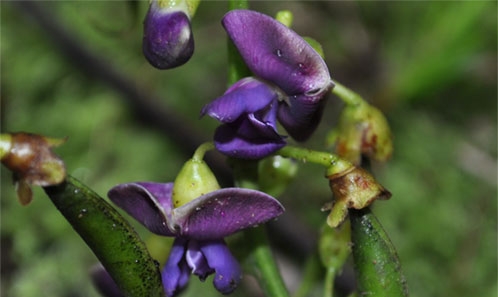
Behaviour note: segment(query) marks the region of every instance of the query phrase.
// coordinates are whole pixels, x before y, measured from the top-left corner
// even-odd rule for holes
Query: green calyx
[[[200,146],[195,153],[192,159],[188,160],[184,165],[175,179],[172,196],[173,204],[175,208],[183,205],[207,193],[220,189],[219,185],[216,178],[208,166],[203,160],[204,153],[213,147],[211,143],[207,143]]]
[[[12,136],[9,134],[0,134],[0,159],[2,159],[10,152],[12,145]]]
[[[178,9],[183,11],[191,18],[193,17],[200,2],[200,0],[157,0],[157,3],[160,8],[171,9]]]

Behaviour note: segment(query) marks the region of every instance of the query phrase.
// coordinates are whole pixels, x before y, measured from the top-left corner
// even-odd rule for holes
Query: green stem
[[[228,84],[229,86],[236,82],[244,77],[251,76],[251,72],[240,55],[237,49],[231,40],[227,38],[227,44],[228,50],[227,54],[228,56]],[[240,9],[247,9],[249,5],[247,0],[229,0],[229,10]]]
[[[269,245],[268,239],[264,228],[252,228],[254,229],[249,229],[244,232],[244,237],[245,243],[249,245],[251,250],[249,257],[251,273],[256,277],[262,289],[267,297],[289,297],[289,294],[281,276],[280,272],[276,263]]]
[[[317,253],[312,253],[308,258],[305,265],[303,276],[303,278],[299,287],[294,293],[292,297],[304,297],[308,296],[310,291],[313,287],[316,282],[320,279],[321,281],[322,274],[323,268],[322,270],[322,265],[320,261],[320,258]]]
[[[275,153],[283,157],[292,158],[304,163],[310,162],[318,164],[327,167],[327,176],[345,171],[353,166],[351,163],[341,158],[337,155],[331,153],[315,151],[310,149],[303,148],[291,146],[287,145]]]
[[[335,81],[334,80],[335,86],[332,90],[332,93],[338,96],[341,100],[348,105],[360,105],[366,103],[359,94],[358,94],[341,84]]]
[[[248,9],[249,7],[248,1],[246,0],[230,0],[228,4],[229,6],[229,10],[240,9]]]
[[[202,161],[204,157],[205,154],[209,151],[214,149],[215,148],[214,143],[210,141],[211,142],[206,142],[200,145],[196,150],[193,155],[192,159],[198,161]]]
[[[44,187],[45,191],[57,208],[91,249],[119,287],[124,296],[131,297],[141,297],[145,296],[156,297],[164,297],[164,292],[160,272],[158,268],[143,242],[128,222],[112,207],[103,199],[90,189],[69,175],[64,182],[56,186]]]
[[[324,282],[324,297],[333,297],[334,295],[334,282],[336,273],[336,269],[333,267],[328,267],[327,270]]]

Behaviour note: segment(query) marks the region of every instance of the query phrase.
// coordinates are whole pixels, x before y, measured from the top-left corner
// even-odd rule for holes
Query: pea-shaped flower
[[[194,51],[194,42],[190,19],[194,12],[198,2],[182,0],[176,1],[156,0],[152,0],[144,22],[143,48],[143,54],[151,65],[159,69],[168,69],[180,66],[187,62],[191,57]]]
[[[233,10],[224,16],[222,24],[247,65],[255,77],[245,78],[236,83],[227,90],[225,94],[204,107],[201,114],[206,114],[224,123],[217,130],[214,137],[216,148],[224,154],[235,157],[249,159],[256,159],[264,157],[274,152],[286,144],[285,137],[277,132],[277,120],[281,123],[291,137],[298,141],[303,141],[309,138],[319,123],[325,103],[324,96],[333,86],[326,64],[318,53],[299,35],[275,19],[260,13],[248,10]]]
[[[239,188],[228,188],[220,189],[214,176],[202,160],[192,159],[186,163],[174,183],[162,183],[142,182],[122,184],[111,189],[107,195],[116,204],[154,233],[175,238],[169,257],[162,271],[162,277],[166,296],[172,296],[186,286],[190,274],[196,275],[202,280],[214,273],[213,284],[218,291],[225,294],[232,292],[242,278],[241,268],[224,241],[225,237],[243,229],[263,223],[280,215],[284,210],[282,205],[274,198],[262,192]]]

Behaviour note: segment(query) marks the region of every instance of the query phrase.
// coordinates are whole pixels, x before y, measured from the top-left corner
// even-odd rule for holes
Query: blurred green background
[[[294,29],[300,34],[312,37],[322,43],[332,78],[353,89],[384,112],[390,121],[394,136],[395,154],[387,164],[372,164],[376,177],[394,194],[390,201],[376,203],[374,210],[397,248],[406,275],[411,296],[496,296],[497,288],[497,7],[496,1],[442,2],[313,2],[254,1],[249,7],[271,15],[284,8],[294,12]],[[57,137],[69,136],[67,143],[55,151],[65,160],[69,172],[104,196],[109,188],[118,183],[141,180],[171,181],[196,144],[209,140],[217,124],[214,120],[198,117],[202,106],[223,93],[226,86],[226,36],[219,22],[227,8],[227,2],[203,1],[193,21],[196,49],[192,59],[183,67],[167,71],[158,71],[149,66],[141,54],[142,22],[148,2],[63,1],[39,2],[44,10],[39,13],[27,2],[1,1],[1,132],[26,131]],[[97,260],[39,188],[35,189],[34,202],[23,208],[17,201],[9,172],[1,167],[1,295],[12,297],[99,296],[89,281],[88,270]],[[321,205],[330,200],[328,185],[319,166],[300,165],[298,177],[281,198],[287,209],[286,214],[272,225],[275,252],[291,290],[295,289],[301,274],[305,256],[316,248],[317,232],[328,214],[320,212]],[[305,146],[322,150],[327,133],[334,125],[342,106],[338,98],[331,95],[320,128]],[[219,296],[208,279],[204,284],[193,278],[184,296]],[[247,276],[244,283],[234,296],[259,296],[255,283]],[[344,293],[351,287],[352,277],[350,264],[336,283]],[[150,103],[167,115],[149,116],[138,107]],[[71,42],[61,41],[60,34],[43,26],[52,23],[71,37]],[[89,60],[76,54],[82,49],[98,60]],[[214,156],[217,169],[225,169],[221,156]],[[163,125],[170,120],[179,120],[182,125]],[[309,295],[322,296],[318,285]],[[145,238],[148,232],[134,224]]]

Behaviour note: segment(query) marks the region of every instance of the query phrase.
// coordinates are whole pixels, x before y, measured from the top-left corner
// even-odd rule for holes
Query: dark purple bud
[[[183,11],[176,8],[167,7],[161,8],[157,1],[152,1],[146,16],[144,23],[143,50],[144,55],[151,65],[159,69],[168,69],[180,66],[188,61],[192,55],[194,50],[194,41],[189,16]]]

